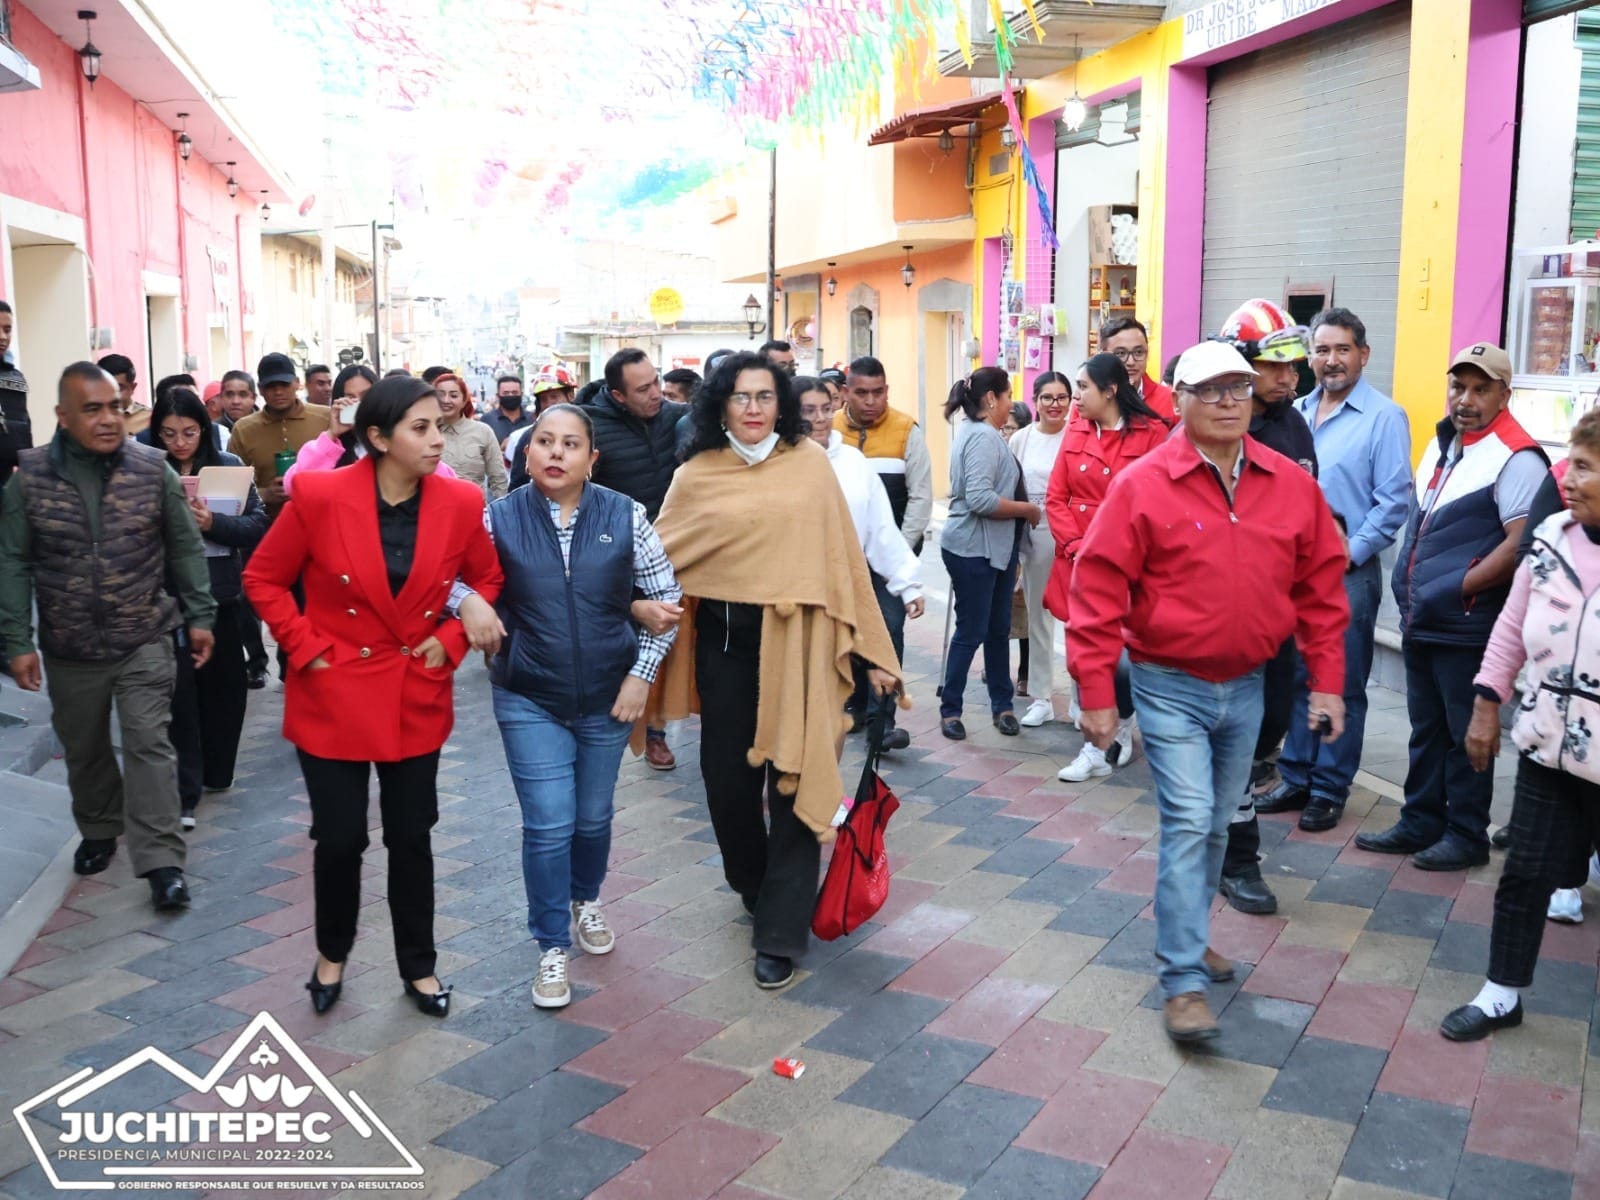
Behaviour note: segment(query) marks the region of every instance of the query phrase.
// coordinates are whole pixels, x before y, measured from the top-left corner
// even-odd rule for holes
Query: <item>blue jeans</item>
[[[939,710],[942,720],[963,715],[963,695],[972,660],[981,646],[992,714],[997,715],[1013,708],[1013,684],[1010,672],[1009,636],[1012,598],[1016,586],[1017,560],[1015,554],[1005,571],[996,571],[987,558],[961,556],[940,550],[950,582],[956,622],[949,644]]]
[[[528,927],[543,951],[552,947],[571,948],[571,902],[598,899],[608,862],[615,786],[622,754],[632,729],[604,713],[563,722],[518,693],[494,686],[493,704],[510,772],[521,807],[523,872],[529,912]]]
[[[1278,763],[1281,780],[1341,807],[1347,800],[1361,759],[1368,706],[1367,685],[1373,658],[1375,625],[1381,598],[1381,572],[1375,557],[1343,577],[1351,616],[1344,640],[1346,666],[1343,691],[1345,718],[1344,734],[1333,744],[1324,744],[1316,732],[1307,728],[1309,705],[1308,675],[1303,659],[1297,664],[1291,721]]]
[[[1157,955],[1163,992],[1167,999],[1189,992],[1205,993],[1210,979],[1202,958],[1209,942],[1209,908],[1220,879],[1229,822],[1247,785],[1264,706],[1261,670],[1221,683],[1210,683],[1173,668],[1135,662],[1132,666],[1132,691],[1147,755],[1155,781],[1160,822],[1159,862],[1155,898]]]

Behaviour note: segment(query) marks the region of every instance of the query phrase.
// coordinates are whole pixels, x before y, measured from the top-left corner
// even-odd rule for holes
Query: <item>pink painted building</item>
[[[287,199],[285,184],[203,79],[137,0],[101,0],[88,27],[68,0],[0,1],[0,193],[0,294],[16,311],[17,336],[12,348],[31,385],[30,406],[36,430],[53,428],[54,379],[68,362],[118,352],[133,360],[140,376],[139,398],[148,403],[155,379],[185,369],[204,383],[232,368],[252,369],[259,350],[254,333],[262,202]],[[78,49],[91,40],[101,53],[98,79],[90,85]],[[179,153],[181,133],[191,138],[188,160]]]

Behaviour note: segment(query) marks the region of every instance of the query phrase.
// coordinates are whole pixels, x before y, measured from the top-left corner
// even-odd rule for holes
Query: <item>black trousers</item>
[[[197,672],[193,666],[186,638],[180,641],[177,656],[176,681],[171,710],[171,737],[178,756],[179,795],[185,808],[195,806],[203,788],[224,788],[231,786],[246,709],[247,688],[246,661],[237,603],[220,604],[214,632],[215,643],[211,659]]]
[[[1429,843],[1447,838],[1473,848],[1488,847],[1487,831],[1493,792],[1493,772],[1474,772],[1465,754],[1464,739],[1474,705],[1473,681],[1481,661],[1484,647],[1429,644],[1407,639],[1401,645],[1406,672],[1408,713],[1410,718],[1409,767],[1404,786],[1405,803],[1397,826]]]
[[[819,885],[820,846],[814,833],[794,813],[794,798],[778,793],[776,772],[769,764],[753,768],[746,758],[755,736],[759,684],[760,608],[706,601],[697,608],[696,675],[701,704],[702,734],[699,753],[709,810],[729,885],[754,910],[753,946],[758,952],[793,958],[805,953]]]
[[[247,658],[247,672],[263,672],[267,669],[268,659],[263,640],[261,622],[247,599],[241,599],[236,610],[236,617],[241,639]]]
[[[1294,682],[1297,654],[1293,636],[1285,641],[1263,669],[1264,704],[1262,724],[1254,754],[1257,763],[1269,758],[1283,740],[1289,728],[1294,698]],[[1252,799],[1248,794],[1241,798],[1239,817],[1229,824],[1222,874],[1232,877],[1260,875],[1260,830]]]
[[[1524,988],[1532,983],[1552,891],[1566,880],[1586,877],[1586,863],[1600,816],[1600,785],[1522,759],[1518,763],[1513,809],[1510,820],[1511,841],[1495,896],[1488,979],[1505,987]]]
[[[388,859],[387,888],[398,970],[403,979],[415,981],[434,975],[436,959],[433,934],[434,874],[430,832],[438,817],[436,785],[439,751],[389,764],[323,759],[300,750],[299,757],[313,815],[310,835],[314,842],[314,890],[316,939],[319,952],[331,962],[345,962],[354,943],[360,898],[362,856],[368,845],[368,781],[371,765],[377,767],[383,837]]]

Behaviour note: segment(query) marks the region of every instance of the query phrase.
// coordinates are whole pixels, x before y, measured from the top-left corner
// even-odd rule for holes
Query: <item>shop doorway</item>
[[[16,314],[16,358],[30,379],[29,412],[37,440],[42,440],[55,425],[55,381],[65,366],[91,357],[87,271],[79,243],[63,228],[50,231],[8,223],[5,234],[11,292],[8,298]]]
[[[203,382],[219,380],[226,370],[231,369],[228,331],[224,328],[213,327],[210,332],[209,378]]]
[[[151,403],[154,398],[153,390],[157,382],[164,377],[182,372],[182,345],[178,299],[175,292],[171,295],[146,295],[147,364]]]
[[[934,497],[941,498],[948,496],[949,456],[952,425],[943,417],[943,407],[956,380],[967,373],[964,349],[968,336],[968,317],[972,302],[972,286],[944,278],[918,289],[919,316],[918,345],[919,368],[917,418],[923,430],[932,469]]]

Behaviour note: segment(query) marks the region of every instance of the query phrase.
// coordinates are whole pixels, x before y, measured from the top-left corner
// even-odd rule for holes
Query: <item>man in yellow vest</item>
[[[895,520],[915,556],[919,555],[931,516],[933,495],[931,463],[923,433],[911,415],[891,407],[885,369],[880,360],[866,355],[850,363],[844,387],[844,406],[835,416],[834,427],[841,433],[844,444],[855,447],[864,455],[887,491]],[[911,745],[908,732],[894,727],[895,706],[892,698],[877,698],[868,685],[862,665],[857,665],[855,693],[846,707],[853,719],[853,732],[865,727],[875,706],[883,704],[890,727],[884,742],[884,749],[903,749]],[[904,662],[905,604],[887,590],[887,581],[873,573],[875,591],[898,658]]]

